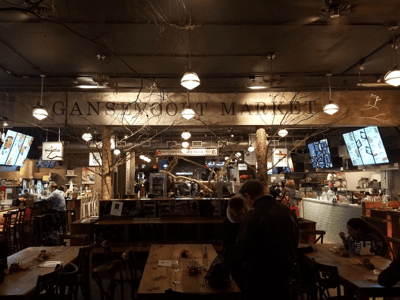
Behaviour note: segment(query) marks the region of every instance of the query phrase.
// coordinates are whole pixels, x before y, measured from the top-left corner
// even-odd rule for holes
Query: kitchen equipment
[[[368,184],[369,178],[361,178],[358,182],[358,186],[355,188],[359,189],[363,189],[367,188]]]

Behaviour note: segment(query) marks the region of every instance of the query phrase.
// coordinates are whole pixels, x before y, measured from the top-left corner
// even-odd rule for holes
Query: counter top
[[[303,200],[311,202],[320,203],[318,204],[332,205],[336,206],[351,207],[361,207],[361,204],[353,204],[345,203],[341,202],[333,203],[330,201],[324,200],[320,200],[313,198],[303,198]]]
[[[100,200],[101,201],[147,201],[193,201],[193,200],[200,201],[204,200],[215,201],[219,201],[228,200],[231,198],[194,198],[188,197],[168,198],[162,198],[156,197],[154,198],[147,198],[133,199],[127,198],[129,199],[118,199]]]

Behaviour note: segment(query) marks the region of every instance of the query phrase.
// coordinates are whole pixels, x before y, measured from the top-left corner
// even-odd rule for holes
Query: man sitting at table
[[[289,289],[295,263],[299,237],[299,225],[296,217],[288,207],[276,201],[275,198],[265,193],[265,188],[261,181],[257,180],[247,180],[243,185],[239,191],[246,199],[247,204],[251,209],[247,214],[242,224],[236,239],[236,245],[244,260],[244,264],[246,271],[246,285],[245,294],[247,300],[254,299],[289,299]]]
[[[45,227],[44,231],[55,230],[56,230],[62,225],[61,222],[61,217],[58,212],[59,211],[65,211],[66,209],[66,205],[64,197],[64,189],[63,187],[59,187],[55,184],[54,183],[51,187],[52,189],[52,193],[47,197],[40,196],[41,200],[50,200],[52,204],[52,209],[48,210],[44,215],[46,216],[46,220]]]

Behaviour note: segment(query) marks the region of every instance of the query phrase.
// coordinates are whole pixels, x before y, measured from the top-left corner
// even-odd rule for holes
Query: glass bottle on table
[[[171,282],[175,284],[175,285],[180,284],[179,280],[178,282],[176,278],[177,275],[176,275],[180,268],[180,263],[178,259],[173,259],[172,262],[172,268],[175,274],[175,281]]]

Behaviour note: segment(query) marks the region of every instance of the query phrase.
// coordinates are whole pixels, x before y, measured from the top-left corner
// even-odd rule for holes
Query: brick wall
[[[324,243],[340,243],[342,242],[338,234],[341,230],[347,235],[347,221],[351,218],[356,218],[362,216],[362,210],[361,205],[357,206],[351,206],[347,204],[333,204],[330,202],[303,198],[304,208],[304,218],[309,220],[316,221],[316,230],[325,230]]]

